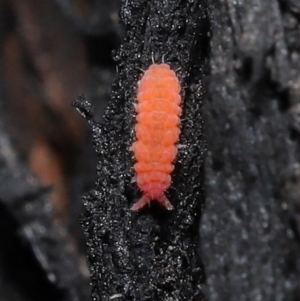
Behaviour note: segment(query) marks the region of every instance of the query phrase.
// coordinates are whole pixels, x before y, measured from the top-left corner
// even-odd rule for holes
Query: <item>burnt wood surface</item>
[[[0,3],[0,117],[0,301],[68,300],[201,301],[300,301],[300,118],[300,5],[297,0],[200,1],[122,0],[104,5],[105,1],[5,0]],[[138,213],[128,210],[142,194],[132,180],[134,159],[130,147],[134,141],[135,109],[137,83],[153,60],[157,63],[164,61],[175,70],[181,84],[182,108],[180,146],[167,196],[176,209],[169,213],[155,203]],[[70,104],[77,93],[84,93],[73,104],[85,118],[89,128]],[[85,261],[87,254],[90,278]],[[82,231],[78,226],[79,214]]]

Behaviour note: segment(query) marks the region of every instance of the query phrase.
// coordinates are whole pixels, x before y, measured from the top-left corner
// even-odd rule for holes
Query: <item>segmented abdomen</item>
[[[137,96],[138,104],[136,105],[137,117],[137,123],[135,129],[137,141],[133,143],[132,149],[137,162],[134,166],[137,176],[137,184],[144,194],[142,198],[132,207],[132,210],[138,210],[147,203],[154,199],[160,202],[168,209],[172,209],[172,205],[169,203],[164,194],[165,190],[170,186],[171,180],[170,173],[174,170],[173,162],[177,154],[177,148],[175,144],[178,140],[180,132],[179,128],[181,109],[179,105],[181,101],[180,92],[180,85],[175,73],[167,64],[153,64],[144,74],[139,84]]]

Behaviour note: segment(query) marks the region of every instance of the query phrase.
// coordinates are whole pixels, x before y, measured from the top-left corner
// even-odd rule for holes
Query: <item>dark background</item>
[[[173,301],[177,300],[238,301],[300,301],[300,59],[300,5],[298,0],[195,1],[129,0],[118,1],[90,0],[1,0],[0,6],[0,301],[43,300],[142,300]],[[134,139],[134,106],[137,82],[153,60],[159,64],[163,58],[176,72],[182,86],[183,109],[179,152],[168,197],[176,209],[169,214],[156,204],[137,214],[128,210],[140,194],[132,180],[134,159],[129,149]]]

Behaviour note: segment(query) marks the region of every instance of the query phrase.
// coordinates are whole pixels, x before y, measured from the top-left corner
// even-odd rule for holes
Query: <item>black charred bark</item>
[[[96,188],[84,197],[85,212],[82,220],[82,224],[88,247],[88,255],[91,273],[92,295],[93,300],[161,300],[201,300],[200,289],[203,273],[198,251],[198,225],[203,201],[201,169],[205,150],[202,114],[204,71],[207,66],[209,41],[208,36],[209,29],[206,3],[202,1],[181,2],[175,1],[123,1],[120,15],[125,28],[124,42],[114,56],[118,64],[117,79],[113,85],[111,98],[102,125],[91,117],[90,105],[81,97],[74,104],[89,120],[92,127],[94,143],[98,154],[98,179]],[[133,105],[136,101],[136,90],[138,81],[142,75],[141,69],[147,69],[153,60],[160,63],[163,59],[175,70],[180,67],[177,73],[182,86],[183,111],[181,129],[180,144],[186,146],[179,150],[171,187],[166,194],[176,209],[172,212],[167,212],[155,203],[142,212],[134,213],[129,210],[141,193],[131,180],[134,175],[133,167],[134,159],[129,149],[135,138],[134,134],[135,114]]]
[[[98,158],[96,187],[83,198],[85,210],[81,220],[86,240],[91,274],[92,300],[173,301],[177,300],[238,301],[299,301],[300,297],[300,145],[300,6],[297,0],[200,1],[122,0],[120,14],[122,27],[117,27],[119,1],[74,1],[48,0],[59,5],[60,13],[54,9],[44,25],[28,25],[33,19],[20,23],[12,8],[13,1],[7,0],[0,3],[1,62],[6,62],[14,52],[20,63],[0,64],[0,108],[1,112],[0,151],[0,300],[85,300],[90,299],[85,271],[80,267],[82,256],[74,247],[74,241],[80,245],[80,237],[70,235],[64,224],[56,223],[49,194],[50,188],[43,186],[10,139],[2,113],[8,103],[22,104],[24,91],[36,91],[36,95],[47,95],[41,81],[33,70],[23,49],[18,52],[26,40],[22,34],[38,27],[43,38],[45,31],[51,33],[43,51],[61,46],[54,43],[56,14],[72,21],[64,23],[78,31],[86,50],[86,62],[90,67],[89,98],[95,107],[95,113],[87,100],[80,96],[74,104],[90,124]],[[182,88],[181,145],[167,195],[176,209],[169,213],[155,203],[137,214],[128,209],[142,194],[132,181],[134,158],[129,149],[134,140],[136,90],[138,81],[153,60],[158,63],[165,61],[177,72]],[[112,87],[111,98],[103,118],[102,111],[114,72],[110,52],[121,40],[122,44],[113,55],[117,65],[117,77]],[[71,174],[78,180],[72,184],[74,196],[79,194],[92,172],[88,167],[84,175]],[[87,147],[81,161],[93,166]],[[72,55],[66,55],[71,67],[78,63]],[[56,117],[52,121],[58,128],[66,123]],[[70,50],[67,38],[63,38],[66,53]],[[27,85],[33,77],[40,85]],[[20,91],[8,97],[6,91]],[[15,127],[23,127],[17,117]],[[20,80],[26,89],[18,90]],[[82,209],[75,202],[76,212]],[[74,149],[70,156],[77,156]],[[75,212],[70,218],[77,219]],[[80,124],[74,129],[80,131]]]
[[[298,1],[227,1],[211,1],[212,33],[210,66],[211,70],[209,97],[204,107],[204,114],[208,151],[205,165],[206,207],[201,225],[201,245],[207,280],[205,287],[207,299],[215,301],[278,300],[292,301],[300,300],[300,235],[300,192],[299,137],[300,63],[299,57],[300,45],[300,6]]]

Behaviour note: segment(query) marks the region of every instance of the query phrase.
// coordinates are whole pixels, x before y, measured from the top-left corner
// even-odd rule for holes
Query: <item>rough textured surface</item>
[[[300,6],[298,0],[196,1],[122,0],[120,13],[122,25],[117,27],[119,5],[117,0],[104,7],[105,1],[65,0],[27,1],[24,9],[11,5],[18,0],[0,1],[1,66],[0,71],[0,111],[9,104],[14,107],[13,126],[26,132],[26,118],[47,145],[64,160],[54,160],[50,151],[48,168],[43,169],[46,175],[51,174],[53,166],[73,166],[67,173],[72,203],[70,210],[62,210],[65,219],[76,229],[77,216],[81,210],[78,194],[90,187],[95,169],[91,147],[84,142],[81,156],[65,141],[82,130],[76,121],[73,134],[65,128],[68,116],[75,115],[67,110],[69,96],[59,98],[55,95],[74,95],[79,86],[69,78],[81,74],[59,66],[68,66],[74,71],[84,64],[88,70],[87,98],[94,104],[94,114],[90,104],[80,97],[76,104],[90,122],[98,157],[97,187],[84,198],[85,211],[82,220],[89,258],[93,300],[153,300],[162,301],[203,300],[202,287],[207,301],[299,301],[300,187],[299,147],[300,51]],[[30,166],[20,154],[1,124],[0,141],[0,301],[69,300],[90,300],[87,276],[82,268],[83,246],[78,253],[74,241],[82,246],[79,234],[70,237],[69,229],[55,220],[49,192],[33,174]],[[134,159],[129,149],[134,139],[135,114],[133,104],[136,100],[137,82],[152,62],[161,63],[163,54],[166,62],[177,72],[182,88],[183,110],[180,140],[181,147],[175,166],[173,181],[167,195],[176,209],[170,214],[154,204],[142,213],[130,213],[129,208],[141,195],[132,179]],[[29,137],[34,140],[35,136],[28,129],[20,144],[27,152],[31,152]],[[203,167],[203,119],[208,147],[207,160]],[[117,65],[117,77],[112,87],[110,83],[114,75],[114,63],[111,57],[111,48],[118,48],[113,57]],[[102,114],[111,87],[112,96],[104,118]],[[43,54],[53,53],[45,69]],[[67,115],[50,107],[60,98],[58,105]],[[87,50],[77,59],[75,48],[80,51],[79,45]],[[55,64],[57,71],[53,77],[53,64],[58,58],[62,63]],[[38,40],[38,53],[31,51]],[[204,77],[211,64],[211,77]],[[206,196],[205,214],[200,218]],[[38,163],[37,156],[32,154],[32,162]],[[44,99],[50,93],[53,103]],[[78,157],[79,164],[69,159]],[[77,29],[79,39],[73,39]],[[202,186],[205,176],[205,194]],[[208,93],[203,95],[208,84]]]
[[[121,10],[121,17],[126,29],[124,40],[119,51],[114,55],[118,63],[118,75],[112,89],[112,97],[101,125],[93,120],[90,105],[81,98],[75,104],[90,121],[93,131],[94,141],[99,158],[97,187],[84,198],[85,211],[82,223],[87,242],[92,286],[92,298],[96,300],[106,300],[116,297],[120,300],[199,300],[202,270],[197,250],[197,227],[203,201],[201,186],[201,169],[205,147],[202,135],[202,112],[201,114],[203,70],[207,53],[207,37],[201,33],[208,30],[205,3],[195,2],[186,3],[154,1],[150,3],[146,1],[124,1]],[[146,69],[151,63],[153,52],[155,61],[161,62],[162,54],[173,69],[181,67],[178,73],[185,99],[183,110],[180,143],[187,146],[179,152],[175,166],[173,183],[166,194],[176,209],[170,214],[155,204],[143,213],[133,213],[128,209],[141,194],[131,180],[133,176],[133,159],[129,148],[134,140],[133,127],[135,123],[134,105],[136,94],[137,82],[142,74],[138,68]]]
[[[248,300],[279,301],[300,301],[300,233],[300,217],[299,112],[300,87],[299,30],[299,20],[300,7],[297,1],[227,1],[211,1],[212,23],[210,96],[204,107],[206,135],[208,143],[208,152],[205,166],[206,182],[206,207],[201,225],[201,246],[207,281],[205,288],[207,300],[214,301],[244,301]]]

